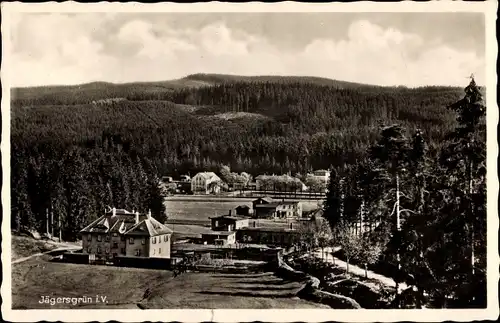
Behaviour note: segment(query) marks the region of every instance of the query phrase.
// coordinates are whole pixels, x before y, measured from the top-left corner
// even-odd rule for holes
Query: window
[[[99,247],[97,247],[97,252],[98,254],[101,253],[101,248]]]
[[[145,244],[145,240],[147,239],[143,238],[142,239],[142,244],[144,245]]]
[[[122,254],[126,254],[126,249],[125,248],[121,248],[121,252]]]
[[[102,236],[100,235],[97,236],[97,241],[101,242],[102,240]]]
[[[140,249],[137,249],[135,253],[136,256],[140,256]]]
[[[153,244],[157,243],[156,242],[156,237],[153,237]]]
[[[90,241],[92,240],[92,235],[90,234],[88,234],[88,236],[87,240]]]
[[[129,240],[130,245],[131,244],[134,244],[134,238],[131,237]]]
[[[105,236],[105,241],[108,242],[110,241],[110,236],[108,235]]]
[[[109,254],[110,250],[109,248],[106,248],[105,251],[106,254]]]
[[[168,242],[168,235],[165,235],[164,238],[164,242]]]
[[[118,243],[117,242],[113,242],[113,248],[118,248]]]
[[[161,248],[159,248],[159,250],[158,254],[161,254]]]

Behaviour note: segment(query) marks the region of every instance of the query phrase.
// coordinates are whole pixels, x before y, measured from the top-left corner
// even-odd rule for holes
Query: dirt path
[[[33,254],[29,256],[20,258],[17,259],[12,261],[11,264],[15,264],[20,263],[26,261],[35,257],[41,256],[45,254],[50,254],[50,253],[63,251],[76,250],[81,249],[81,247],[80,246],[70,245],[64,245],[62,246],[54,249],[39,253]]]
[[[340,250],[340,247],[336,247],[334,248],[326,248],[322,257],[321,249],[319,249],[314,252],[314,256],[319,259],[322,259],[327,262],[333,264],[338,267],[345,268],[347,267],[347,263],[337,258],[333,257],[332,253],[332,249],[334,249],[334,252]],[[372,271],[368,270],[368,278],[376,280],[386,286],[395,288],[396,283],[393,279],[376,273]],[[364,269],[352,264],[349,264],[349,273],[358,276],[365,277],[365,271]],[[400,282],[399,285],[399,291],[403,290],[407,288],[407,284]]]

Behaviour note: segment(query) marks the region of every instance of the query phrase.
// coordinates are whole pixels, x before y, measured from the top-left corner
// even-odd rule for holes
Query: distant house
[[[267,204],[273,203],[275,201],[272,198],[268,197],[262,197],[252,201],[253,208],[255,211],[256,205]]]
[[[302,203],[295,201],[283,201],[281,202],[277,202],[254,204],[254,210],[253,217],[258,218],[266,218],[270,219],[277,218],[281,219],[292,218],[302,218]]]
[[[211,229],[214,231],[233,231],[237,230],[241,228],[248,227],[249,223],[249,218],[244,218],[224,215],[222,216],[214,217],[210,218],[211,220]]]
[[[133,213],[126,210],[114,208],[80,231],[82,238],[83,253],[89,254],[95,259],[111,261],[114,257],[121,256],[165,258],[170,258],[171,246],[171,239],[172,231],[149,215],[142,215],[137,212]]]
[[[194,176],[191,180],[191,191],[195,194],[217,194],[220,192],[222,185],[222,180],[213,172],[200,172]]]
[[[236,208],[236,215],[243,216],[249,216],[250,214],[250,207],[246,205],[241,205],[237,207]]]
[[[201,238],[204,244],[217,245],[231,245],[236,243],[236,232],[234,231],[214,231],[206,233],[202,233],[202,238]]]

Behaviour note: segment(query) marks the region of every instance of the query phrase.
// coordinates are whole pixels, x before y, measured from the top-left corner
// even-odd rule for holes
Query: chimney
[[[151,211],[149,208],[148,214],[148,218],[151,218]]]
[[[111,215],[116,216],[116,209],[117,208],[113,207],[112,212],[113,214]]]
[[[139,222],[139,212],[136,212],[135,215],[135,223],[138,224]]]

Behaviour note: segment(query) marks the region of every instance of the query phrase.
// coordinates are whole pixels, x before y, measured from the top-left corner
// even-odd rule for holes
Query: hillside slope
[[[194,173],[203,170],[219,171],[222,165],[229,165],[233,171],[249,173],[254,176],[264,173],[306,172],[312,169],[327,168],[358,161],[378,138],[380,125],[399,123],[407,129],[409,135],[418,128],[422,130],[432,152],[442,144],[443,139],[455,126],[455,115],[445,107],[462,96],[462,90],[454,88],[432,87],[414,89],[378,87],[341,88],[323,84],[331,81],[317,78],[243,77],[216,75],[192,75],[177,81],[126,84],[92,83],[76,86],[13,89],[14,97],[11,107],[11,177],[12,225],[43,227],[47,207],[62,216],[68,238],[90,220],[85,215],[96,214],[105,205],[131,209],[150,209],[163,217],[162,203],[155,205],[152,196],[159,195],[155,187],[158,176]]]

